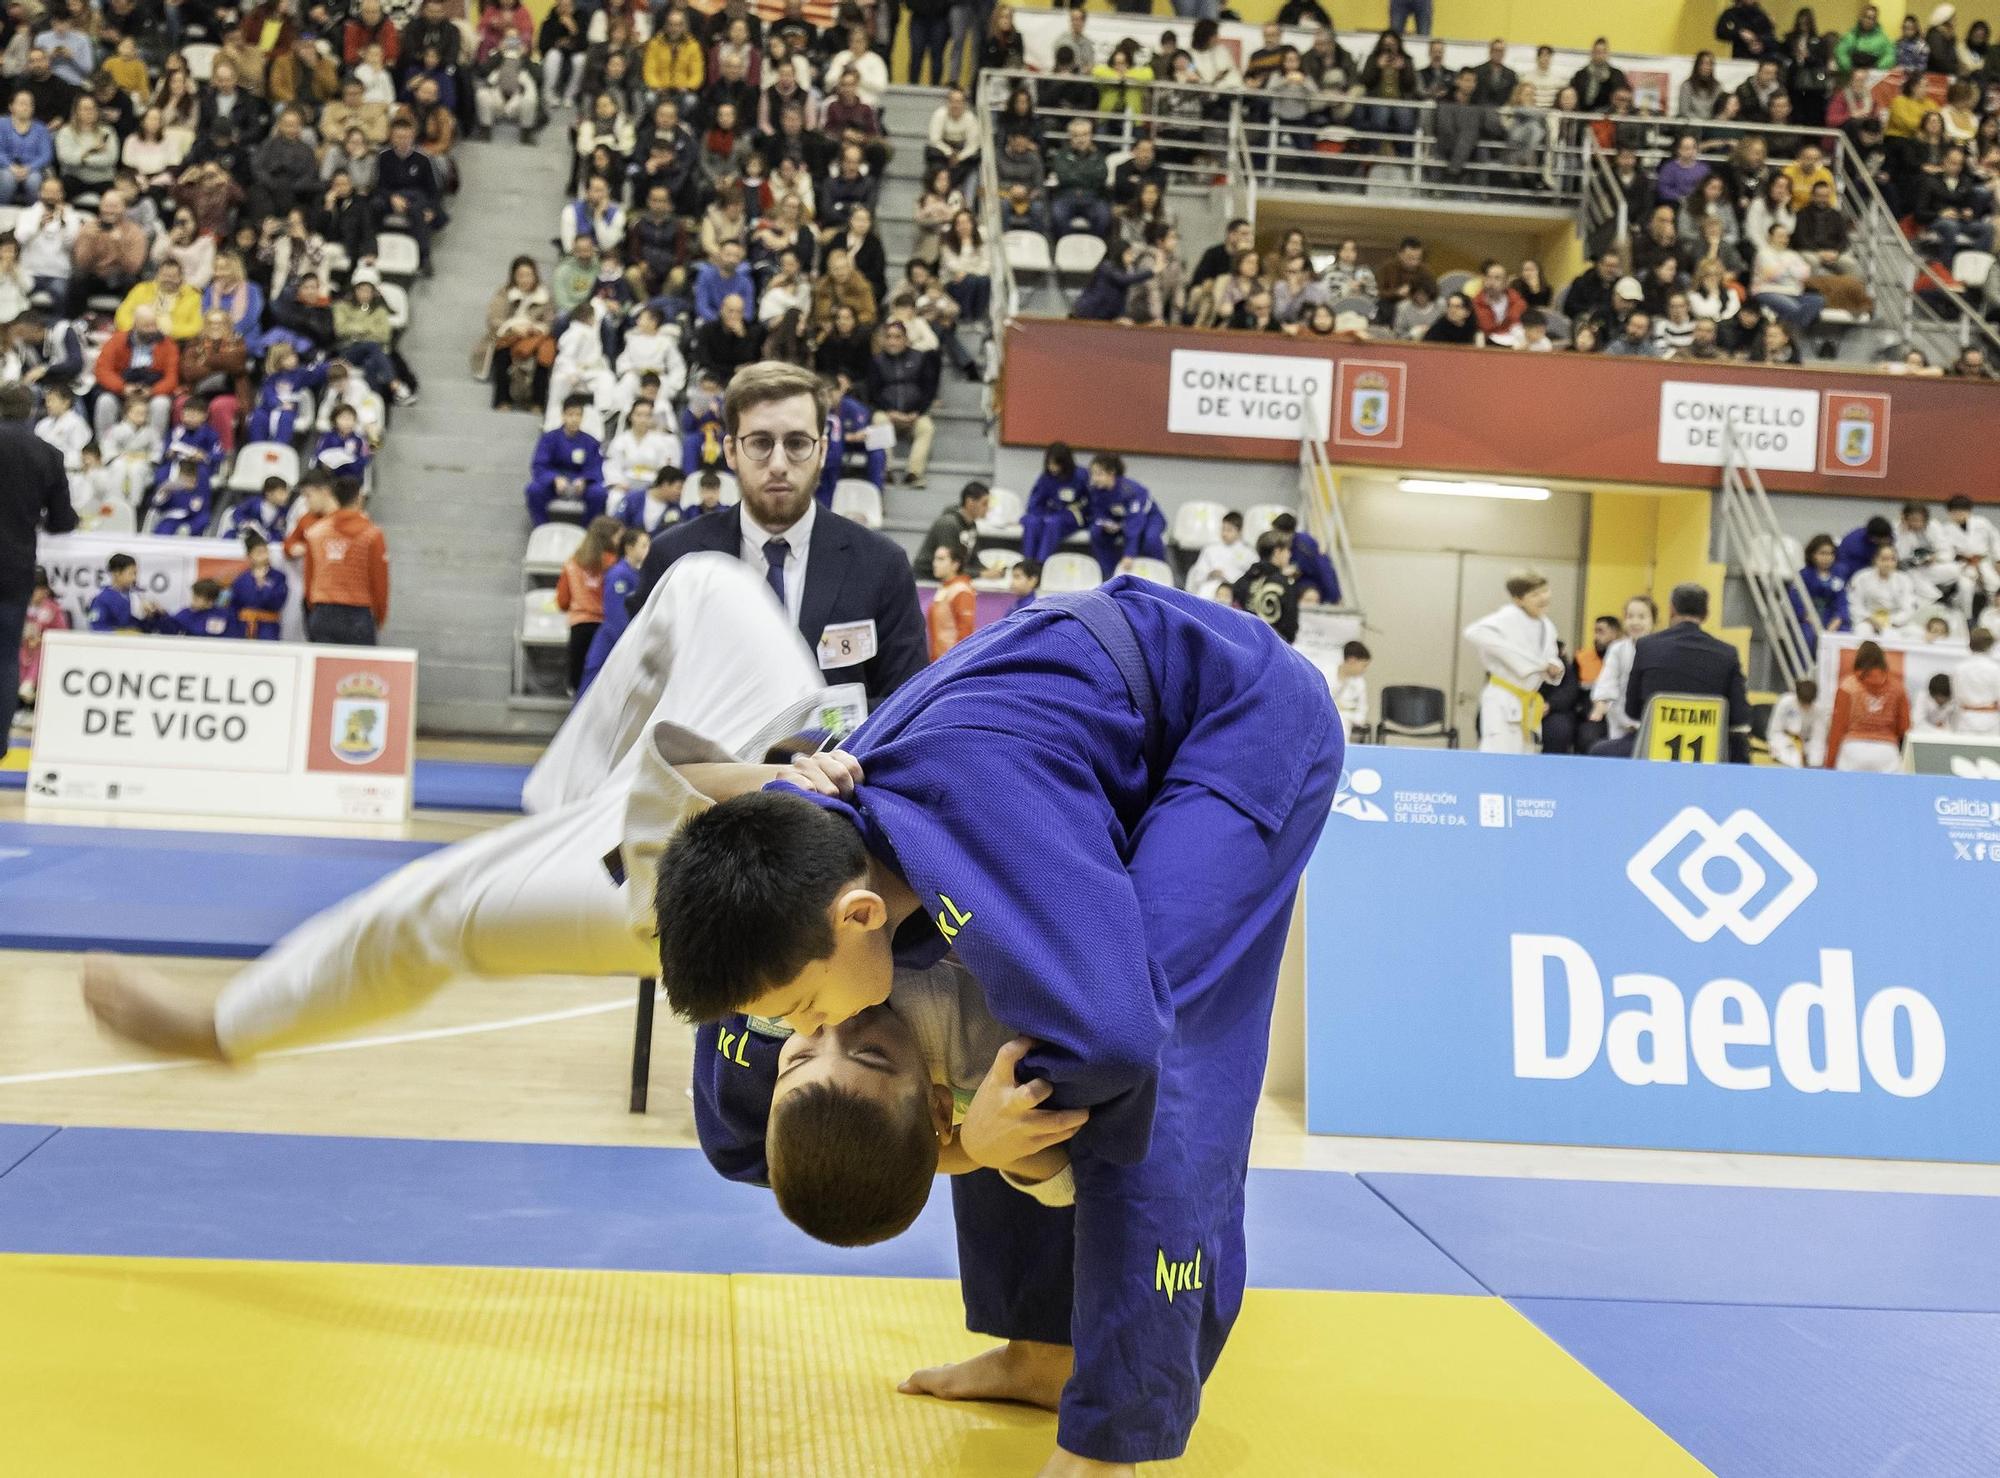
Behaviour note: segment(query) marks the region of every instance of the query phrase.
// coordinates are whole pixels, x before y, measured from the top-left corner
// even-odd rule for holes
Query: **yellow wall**
[[[1622,491],[1593,492],[1585,585],[1585,617],[1621,612],[1624,601],[1637,592],[1649,593],[1664,613],[1672,587],[1685,581],[1706,585],[1718,613],[1726,567],[1709,559],[1713,495],[1705,490],[1656,492]],[[1721,626],[1712,619],[1708,629],[1747,655],[1748,629]]]

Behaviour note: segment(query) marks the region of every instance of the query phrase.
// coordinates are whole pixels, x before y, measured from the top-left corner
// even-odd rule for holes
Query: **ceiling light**
[[[1466,481],[1423,478],[1406,478],[1399,481],[1399,489],[1404,492],[1449,496],[1538,502],[1548,500],[1552,493],[1545,487],[1501,483],[1486,481]]]

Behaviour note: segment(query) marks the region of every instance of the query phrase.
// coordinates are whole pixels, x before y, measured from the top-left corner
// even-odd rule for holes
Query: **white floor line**
[[[257,1061],[331,1053],[488,1033],[634,1009],[637,997],[630,993],[617,999],[553,1011],[494,1021],[371,1037],[347,1039],[261,1053]],[[128,1063],[0,1076],[0,1087],[145,1073],[216,1064],[206,1059],[173,1059],[153,1062]]]

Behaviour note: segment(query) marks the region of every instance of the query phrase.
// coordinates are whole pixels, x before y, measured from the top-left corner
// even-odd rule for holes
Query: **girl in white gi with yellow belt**
[[[1545,681],[1560,681],[1564,670],[1558,654],[1556,626],[1545,616],[1552,598],[1548,580],[1538,572],[1523,570],[1511,574],[1506,583],[1508,603],[1464,629],[1464,638],[1476,649],[1489,675],[1480,703],[1481,752],[1526,754],[1537,750],[1544,702],[1539,689]]]

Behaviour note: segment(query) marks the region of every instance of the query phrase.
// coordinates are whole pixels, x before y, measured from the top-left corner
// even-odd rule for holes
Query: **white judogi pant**
[[[655,943],[637,923],[651,910],[651,874],[629,878],[646,896],[636,900],[607,872],[604,859],[633,842],[634,816],[658,845],[698,798],[677,810],[672,795],[636,796],[642,757],[636,741],[661,722],[695,732],[732,754],[761,746],[769,729],[818,697],[824,681],[798,633],[763,581],[743,563],[726,555],[691,555],[676,563],[617,646],[585,700],[573,711],[528,782],[531,815],[417,861],[299,926],[228,984],[216,1006],[216,1030],[225,1054],[239,1059],[284,1043],[322,1036],[413,1007],[461,973],[497,977],[544,974],[644,977],[659,969]]]
[[[1512,601],[1468,626],[1462,634],[1479,654],[1489,676],[1480,698],[1480,752],[1518,754],[1537,751],[1529,736],[1539,737],[1539,717],[1529,723],[1526,709],[1539,700],[1539,690],[1546,678],[1545,667],[1557,658],[1557,636],[1552,621],[1532,616]]]
[[[1840,771],[1895,773],[1901,770],[1901,750],[1896,744],[1878,740],[1858,740],[1849,738],[1843,740],[1834,768]]]

